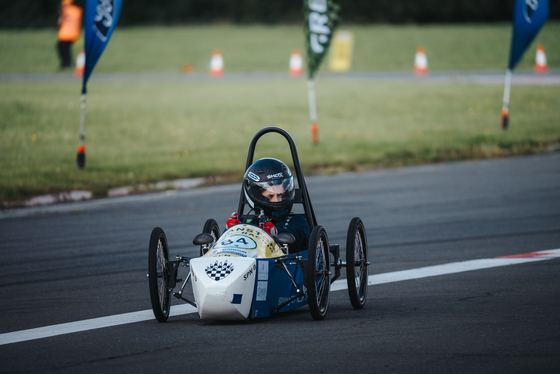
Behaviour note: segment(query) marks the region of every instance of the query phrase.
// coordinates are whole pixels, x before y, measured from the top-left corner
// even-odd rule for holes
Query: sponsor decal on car
[[[245,282],[249,277],[251,275],[255,272],[256,268],[256,263],[252,265],[254,266],[246,272],[243,277],[243,278]]]
[[[266,298],[268,286],[268,281],[258,281],[257,284],[256,297],[256,301],[266,301]]]
[[[273,256],[278,250],[274,242],[271,241],[266,247],[266,252],[267,256]]]
[[[258,280],[266,280],[266,282],[269,278],[269,267],[268,261],[257,261],[258,265]]]
[[[208,266],[205,270],[206,274],[212,279],[216,281],[219,281],[227,277],[234,269],[233,263],[228,263],[227,260],[223,262],[217,261],[213,264]]]
[[[240,224],[232,227],[225,232],[220,239],[206,255],[208,257],[213,257],[222,255],[227,256],[236,256],[257,258],[264,257],[278,257],[284,254],[282,250],[266,232],[257,227],[246,224]],[[225,249],[230,253],[217,252]],[[248,251],[248,253],[237,252],[240,250]]]
[[[220,257],[224,256],[237,257],[252,257],[254,256],[249,256],[249,251],[241,249],[233,248],[222,248],[218,249],[214,249],[212,250],[208,253],[208,257]]]

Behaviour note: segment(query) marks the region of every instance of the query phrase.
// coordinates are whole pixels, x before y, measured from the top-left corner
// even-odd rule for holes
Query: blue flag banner
[[[85,13],[85,51],[86,59],[83,79],[82,94],[86,94],[86,84],[96,64],[104,50],[117,24],[122,4],[122,0],[86,0]]]
[[[515,66],[521,59],[525,51],[538,33],[548,18],[549,12],[549,0],[516,0],[514,8],[513,23],[512,41],[508,69],[513,70]]]

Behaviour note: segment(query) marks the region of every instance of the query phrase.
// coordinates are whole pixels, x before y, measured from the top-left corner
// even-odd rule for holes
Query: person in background
[[[76,41],[80,36],[82,13],[82,9],[79,7],[73,4],[73,0],[62,0],[61,2],[60,15],[58,21],[59,28],[58,35],[58,42],[57,46],[60,59],[60,69],[71,68],[71,49],[72,43]]]

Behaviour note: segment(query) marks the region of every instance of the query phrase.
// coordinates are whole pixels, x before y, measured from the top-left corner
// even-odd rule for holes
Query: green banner
[[[308,71],[309,79],[312,79],[319,67],[329,48],[334,31],[339,22],[339,16],[340,6],[332,0],[304,0],[304,16],[306,33],[307,47],[307,53]]]

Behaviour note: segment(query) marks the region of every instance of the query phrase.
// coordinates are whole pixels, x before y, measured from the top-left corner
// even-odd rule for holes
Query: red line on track
[[[544,256],[549,256],[554,254],[555,253],[539,252],[531,252],[527,253],[512,255],[495,257],[496,258],[528,258]]]

